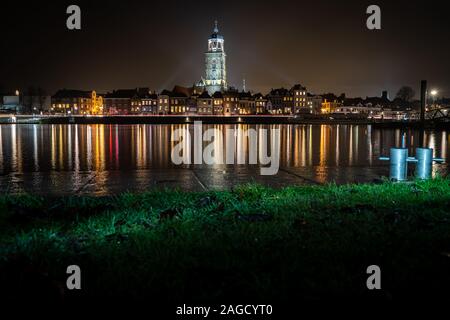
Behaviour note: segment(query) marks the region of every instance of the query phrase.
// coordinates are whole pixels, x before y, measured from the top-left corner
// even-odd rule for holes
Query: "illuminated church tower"
[[[224,38],[219,33],[217,22],[215,20],[215,25],[213,33],[208,40],[208,50],[205,55],[206,72],[204,82],[205,87],[209,94],[212,94],[217,91],[223,91],[227,89],[226,72],[226,55],[224,49]]]

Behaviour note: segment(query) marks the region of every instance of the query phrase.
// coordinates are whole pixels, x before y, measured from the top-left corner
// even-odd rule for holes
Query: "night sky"
[[[392,98],[401,85],[411,85],[415,90],[418,98],[420,79],[428,79],[430,87],[437,88],[440,96],[450,96],[450,11],[445,11],[445,1],[334,1],[289,1],[285,0],[269,1],[216,1],[98,1],[94,4],[85,2],[58,2],[40,1],[33,4],[17,1],[1,4],[0,85],[7,89],[42,86],[50,95],[60,88],[94,89],[101,93],[117,88],[149,87],[154,90],[170,89],[176,84],[190,86],[204,74],[204,52],[216,18],[219,22],[220,33],[224,36],[229,84],[242,89],[242,77],[246,78],[248,89],[265,93],[273,87],[289,87],[299,82],[315,93],[332,92],[339,94],[344,92],[349,96],[375,96],[387,89]],[[82,11],[82,31],[69,31],[66,27],[66,7],[71,4],[79,4]],[[366,28],[366,7],[371,4],[378,4],[382,11],[382,31],[371,31]]]

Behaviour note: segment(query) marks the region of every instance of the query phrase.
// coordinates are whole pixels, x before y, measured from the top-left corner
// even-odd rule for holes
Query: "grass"
[[[374,185],[317,186],[291,187],[277,190],[255,185],[240,186],[231,191],[192,193],[174,190],[153,191],[141,194],[126,193],[116,197],[97,198],[91,197],[50,198],[29,195],[0,197],[0,286],[11,297],[23,298],[38,297],[51,300],[126,297],[132,300],[154,299],[167,302],[185,301],[216,302],[244,299],[255,301],[316,301],[339,298],[371,299],[375,296],[383,301],[392,301],[419,295],[437,295],[450,289],[450,180],[437,179],[406,184],[385,183]],[[66,267],[72,264],[80,265],[82,272],[82,290],[77,292],[65,290]],[[382,291],[375,293],[366,289],[366,268],[373,264],[380,265],[382,272]]]

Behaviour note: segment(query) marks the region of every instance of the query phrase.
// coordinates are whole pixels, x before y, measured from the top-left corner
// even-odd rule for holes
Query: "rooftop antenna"
[[[219,32],[218,27],[218,22],[216,19],[215,22],[214,33],[218,33]]]
[[[246,80],[244,75],[243,80],[243,92],[246,92]]]

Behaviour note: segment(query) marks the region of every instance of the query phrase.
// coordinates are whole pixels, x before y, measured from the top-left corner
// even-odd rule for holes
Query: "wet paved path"
[[[47,195],[95,195],[100,196],[104,195],[117,194],[128,191],[133,192],[142,192],[157,188],[177,188],[187,191],[197,191],[229,189],[236,185],[253,182],[277,188],[286,186],[312,184],[323,184],[329,182],[335,182],[339,184],[355,182],[371,182],[388,173],[388,167],[371,167],[367,168],[361,167],[316,167],[294,168],[280,168],[278,174],[273,176],[261,176],[259,168],[243,167],[226,167],[222,168],[194,168],[157,169],[121,171],[119,170],[91,172],[55,171],[43,172],[11,173],[0,177],[0,192],[12,194],[27,193]]]

